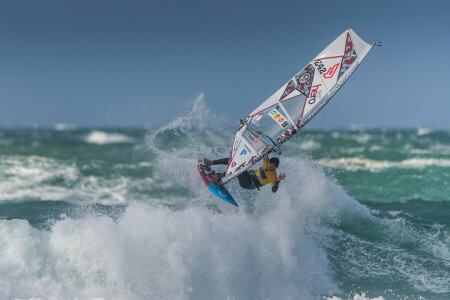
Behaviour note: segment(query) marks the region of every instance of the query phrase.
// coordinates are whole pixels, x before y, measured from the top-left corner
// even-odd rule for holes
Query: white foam
[[[321,169],[306,161],[285,157],[281,163],[288,176],[275,195],[267,188],[255,193],[243,191],[233,181],[228,187],[240,204],[239,209],[219,200],[206,189],[195,169],[196,160],[184,151],[160,151],[155,144],[151,144],[158,152],[157,162],[162,166],[160,170],[170,176],[172,171],[177,174],[177,184],[189,188],[190,192],[183,200],[189,207],[179,210],[129,201],[123,216],[116,223],[109,218],[88,215],[76,220],[68,218],[56,222],[49,231],[37,231],[22,221],[0,221],[0,239],[6,247],[0,247],[0,257],[4,259],[5,265],[0,264],[0,278],[6,278],[3,282],[6,297],[89,298],[96,297],[122,299],[209,299],[212,295],[219,299],[311,299],[319,296],[339,293],[325,252],[317,243],[317,237],[327,240],[327,232],[321,229],[323,221],[338,224],[340,212],[349,206],[354,206],[356,202],[345,194],[342,188],[329,180]],[[370,218],[370,212],[359,204],[355,211]],[[14,252],[4,250],[12,247],[31,250]],[[207,210],[204,206],[217,206],[216,210]],[[100,186],[93,177],[92,187]],[[18,241],[14,236],[22,236]]]
[[[433,132],[433,129],[429,128],[419,127],[417,129],[417,135],[420,136],[427,135]]]
[[[65,123],[58,123],[54,125],[54,129],[57,131],[67,131],[74,130],[78,129],[77,125],[73,124]]]
[[[363,134],[354,136],[355,140],[359,143],[361,144],[365,144],[372,139],[371,135],[366,133],[367,134]]]
[[[365,170],[374,171],[379,171],[390,168],[421,168],[433,166],[440,167],[450,167],[450,160],[446,159],[424,158],[413,158],[395,162],[396,161],[375,160],[367,159],[363,158],[353,157],[351,158],[325,159],[321,159],[317,161],[321,165],[329,167],[343,169],[351,171]]]
[[[350,125],[350,130],[355,131],[363,131],[365,130],[365,126],[360,124],[354,124]]]
[[[356,292],[352,298],[341,298],[336,296],[330,297],[325,297],[326,300],[384,300],[386,299],[381,296],[373,298],[367,297],[365,293],[359,294],[357,293]]]
[[[237,208],[217,199],[205,188],[195,168],[196,156],[207,155],[222,157],[230,150],[219,142],[212,148],[198,142],[201,138],[190,134],[198,118],[203,118],[201,96],[190,113],[149,134],[148,144],[158,155],[156,163],[161,169],[151,178],[130,180],[119,176],[108,180],[97,177],[80,177],[76,167],[67,169],[74,190],[90,199],[114,198],[116,202],[129,204],[121,218],[115,221],[107,217],[94,216],[88,213],[78,219],[64,218],[54,223],[49,231],[37,230],[22,220],[0,220],[0,290],[4,298],[103,299],[207,299],[212,297],[220,299],[312,299],[327,295],[341,295],[325,249],[332,249],[335,236],[354,243],[355,247],[348,247],[348,256],[342,256],[355,265],[346,266],[355,274],[378,276],[403,276],[418,290],[445,291],[449,279],[422,273],[425,268],[408,263],[417,260],[415,256],[403,257],[404,251],[398,247],[362,240],[340,229],[335,230],[345,217],[381,225],[387,224],[385,234],[395,237],[395,223],[391,220],[382,221],[371,214],[370,210],[347,195],[343,188],[327,177],[321,168],[304,159],[285,157],[281,159],[280,171],[287,173],[287,179],[281,183],[279,191],[274,195],[267,186],[259,192],[242,191],[234,181],[227,186],[241,206]],[[172,202],[183,201],[188,208],[176,210],[161,206],[158,199],[145,199],[153,205],[131,202],[128,189],[161,184],[158,176],[177,176],[176,184],[189,189],[184,198]],[[196,142],[194,146],[178,150],[162,151],[155,142],[157,135],[171,129],[181,130]],[[46,162],[42,170],[51,170],[53,165],[58,165],[57,169],[65,169],[58,160],[38,159],[27,163],[16,157],[16,176],[23,176],[21,184],[28,178],[41,175],[34,171],[40,163]],[[447,248],[431,238],[423,248],[444,257],[448,254]],[[349,298],[356,300],[380,300],[384,298],[370,298],[360,291]],[[363,252],[371,247],[388,252],[389,256],[378,256],[378,252]],[[46,180],[22,187],[35,189]],[[207,134],[208,120],[202,127]],[[364,165],[368,162],[356,161],[356,165]],[[389,270],[385,268],[394,262],[395,266]],[[47,179],[58,173],[49,172]],[[215,210],[207,210],[207,206],[215,206]],[[368,166],[378,163],[370,160]],[[411,236],[402,230],[402,236]],[[342,299],[335,296],[329,299]]]
[[[401,161],[401,166],[408,168],[420,168],[429,166],[446,167],[450,167],[450,160],[446,159],[425,158],[412,158],[405,160]]]
[[[312,140],[305,140],[307,141],[303,141],[299,144],[299,148],[302,150],[309,150],[309,151],[313,150],[317,150],[321,148],[321,144],[319,142]]]
[[[327,177],[323,171],[306,160],[286,157],[281,160],[281,169],[289,175],[275,195],[267,187],[258,192],[246,193],[230,183],[230,190],[241,206],[236,208],[214,197],[204,186],[197,174],[187,172],[193,183],[191,189],[193,200],[188,195],[182,200],[191,205],[187,209],[175,211],[164,207],[130,202],[123,216],[116,222],[109,218],[87,214],[79,219],[64,218],[53,225],[49,231],[41,231],[33,228],[24,220],[0,220],[0,288],[5,298],[44,298],[65,299],[69,298],[142,299],[207,299],[213,296],[220,299],[313,299],[323,295],[340,295],[323,244],[331,248],[336,234],[357,246],[349,248],[346,258],[361,269],[349,270],[355,274],[385,276],[403,274],[417,290],[427,289],[435,291],[445,290],[446,281],[429,274],[417,276],[424,268],[408,265],[408,261],[417,261],[415,256],[404,257],[402,249],[359,239],[341,230],[333,230],[328,224],[338,226],[343,217],[350,215],[352,220],[382,224],[368,209],[349,197],[341,187]],[[170,156],[180,172],[195,170],[195,160]],[[396,237],[394,223],[387,219],[386,234]],[[359,253],[372,247],[390,254],[379,258],[378,251]],[[357,293],[348,299],[384,299],[367,297]],[[205,209],[204,204],[217,206],[222,213]],[[386,265],[395,261],[395,268],[386,270]],[[244,212],[250,207],[254,207],[251,214]],[[438,253],[446,255],[442,247]],[[405,236],[411,236],[405,232],[400,232]]]
[[[134,139],[128,136],[122,134],[114,133],[108,133],[101,131],[95,130],[91,132],[85,137],[85,142],[94,144],[101,145],[116,143],[130,143],[134,141]]]
[[[67,187],[74,183],[79,178],[79,172],[77,168],[74,164],[62,164],[53,159],[37,156],[5,156],[0,156],[2,163],[2,168],[0,168],[0,200],[14,200],[30,198],[40,198],[44,196],[46,200],[60,200],[65,198],[67,191],[71,187]],[[45,184],[47,180],[61,179],[66,182],[66,186],[57,186]]]
[[[146,139],[148,148],[155,152],[158,156],[156,164],[159,169],[164,171],[171,178],[177,178],[177,184],[186,188],[202,184],[196,167],[197,159],[204,157],[216,157],[221,150],[226,149],[228,153],[228,140],[225,144],[223,139],[218,139],[218,133],[211,130],[208,128],[217,128],[218,123],[225,124],[224,120],[222,120],[207,108],[204,99],[204,93],[201,93],[194,99],[192,109],[183,116],[177,118],[166,125],[149,132]],[[188,145],[180,149],[172,149],[169,151],[162,149],[158,146],[158,137],[172,131],[183,133],[186,137]],[[202,189],[202,193],[195,193],[199,198],[193,201],[206,197],[207,193]],[[213,146],[205,145],[204,141],[205,137],[214,142]],[[218,157],[227,157],[228,154],[221,153]],[[233,139],[230,133],[229,140]],[[201,134],[197,133],[201,129]],[[189,151],[185,150],[189,147]],[[225,134],[221,131],[220,134]]]
[[[107,178],[100,176],[83,176],[80,172],[77,165],[55,159],[38,156],[10,156],[2,155],[0,159],[2,163],[0,170],[0,201],[25,201],[29,199],[36,200],[62,200],[72,202],[83,202],[109,204],[120,204],[130,199],[146,201],[152,200],[147,196],[155,189],[166,190],[173,188],[173,183],[157,174],[151,177],[139,178],[132,178],[119,175]],[[166,203],[174,199],[170,196],[166,198],[159,196],[155,202]],[[139,166],[117,165],[116,168],[137,168]],[[153,165],[148,162],[141,162],[139,167],[149,167]],[[52,184],[56,181],[62,181],[64,184]],[[134,193],[135,189],[140,192]],[[148,193],[144,192],[148,188]]]
[[[380,151],[384,150],[384,147],[383,147],[379,145],[373,145],[368,149],[372,152]]]
[[[264,214],[261,218],[239,213],[218,214],[200,207],[195,207],[180,211],[134,203],[127,208],[122,218],[117,223],[106,217],[87,216],[76,220],[69,218],[56,222],[49,232],[31,228],[26,221],[0,221],[0,273],[3,296],[7,298],[20,297],[70,298],[143,299],[208,299],[212,294],[216,298],[254,299],[259,297],[275,299],[301,298],[310,299],[318,294],[339,292],[330,277],[326,255],[301,228],[309,225],[297,215],[298,211],[292,207],[293,202],[278,199],[281,204],[275,211],[265,209],[269,203],[262,203],[258,210]],[[291,209],[286,216],[285,208]]]
[[[431,145],[430,149],[435,152],[441,154],[446,155],[450,155],[450,145],[438,144],[434,144],[432,145]]]

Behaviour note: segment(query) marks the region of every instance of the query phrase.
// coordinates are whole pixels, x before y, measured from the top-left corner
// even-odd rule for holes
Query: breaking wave
[[[108,133],[101,131],[95,130],[88,134],[85,139],[86,142],[89,143],[101,145],[111,144],[116,143],[128,143],[133,142],[132,138],[122,134],[114,133]]]
[[[450,160],[446,159],[424,158],[413,158],[400,161],[396,162],[394,161],[374,160],[355,157],[351,158],[325,159],[317,160],[321,165],[334,168],[344,169],[350,171],[364,170],[373,171],[380,171],[385,169],[394,168],[422,168],[431,166],[440,167],[450,167]]]
[[[352,198],[328,172],[301,152],[301,147],[293,147],[281,159],[280,169],[288,175],[276,194],[263,187],[260,192],[241,190],[234,180],[228,184],[229,189],[239,204],[238,208],[217,199],[206,189],[196,170],[197,159],[205,156],[211,158],[227,156],[232,133],[213,129],[217,123],[216,117],[207,109],[202,94],[194,101],[192,111],[166,125],[149,131],[146,138],[147,155],[137,162],[109,163],[98,159],[82,162],[39,156],[4,155],[2,161],[0,199],[4,202],[18,202],[33,198],[70,202],[78,205],[74,210],[49,219],[44,227],[33,226],[25,219],[0,219],[0,293],[3,298],[40,298],[53,299],[94,298],[117,299],[210,299],[213,294],[216,299],[357,299],[411,298],[418,295],[445,296],[449,293],[449,234],[445,227],[429,224],[401,211],[384,212],[371,209]],[[93,131],[88,136],[94,136],[88,144],[135,143],[136,139],[126,135],[106,134]],[[354,160],[346,163],[371,169],[371,162]],[[410,161],[403,164],[436,164],[436,161]],[[306,148],[319,150],[321,144],[310,143]],[[108,206],[103,210],[96,208],[99,202]]]

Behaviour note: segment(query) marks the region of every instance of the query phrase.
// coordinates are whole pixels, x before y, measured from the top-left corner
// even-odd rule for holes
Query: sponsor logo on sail
[[[258,125],[261,118],[262,118],[263,114],[264,113],[261,113],[253,117],[253,118],[251,122],[256,125]]]
[[[240,155],[246,155],[250,153],[251,153],[251,151],[246,144],[244,144],[244,148],[241,152]]]
[[[250,131],[247,131],[246,134],[248,138],[249,138],[251,142],[255,142],[256,138]]]
[[[238,140],[234,143],[233,152],[237,151],[238,148],[240,144],[240,140]]]
[[[307,73],[302,74],[299,79],[299,81],[298,79],[299,84],[304,84],[308,82],[311,77],[311,74],[307,72]]]
[[[325,66],[321,60],[317,60],[319,61],[315,61],[314,64],[316,67],[316,68],[319,72],[321,74],[325,73],[327,70]]]
[[[276,109],[272,109],[268,114],[284,129],[285,128],[289,125],[289,123],[283,115]]]
[[[321,84],[317,84],[319,85],[314,85],[311,90],[310,96],[308,102],[308,104],[314,104],[316,100],[316,95],[317,97],[319,90],[319,86],[320,88]]]
[[[339,65],[339,63],[336,64],[330,68],[329,68],[327,72],[323,74],[323,77],[328,79],[333,77],[337,70]]]

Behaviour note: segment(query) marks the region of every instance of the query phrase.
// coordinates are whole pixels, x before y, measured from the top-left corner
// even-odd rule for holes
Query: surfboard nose
[[[210,189],[213,194],[225,201],[236,206],[238,206],[238,205],[234,200],[230,193],[224,188],[220,186],[212,184],[208,184],[210,185],[206,186]]]

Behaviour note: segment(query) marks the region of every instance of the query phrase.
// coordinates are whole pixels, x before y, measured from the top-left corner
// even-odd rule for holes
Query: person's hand
[[[277,178],[278,181],[281,181],[285,179],[286,177],[287,176],[283,173],[281,173]]]

